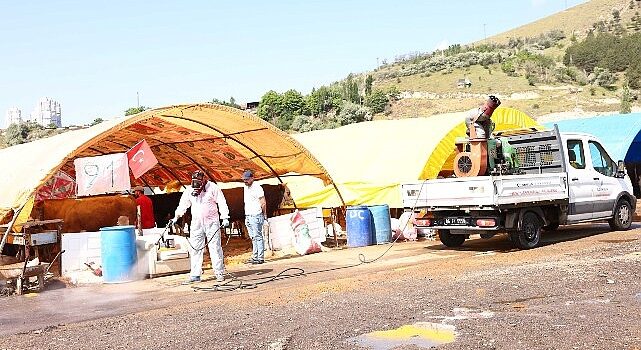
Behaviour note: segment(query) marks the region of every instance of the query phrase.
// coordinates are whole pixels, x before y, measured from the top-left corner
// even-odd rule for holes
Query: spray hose
[[[204,249],[205,249],[214,237],[220,230],[221,228],[220,224],[217,229],[210,235],[208,235],[206,231],[205,233],[205,237],[204,244],[199,248],[195,248],[191,243],[189,239],[190,238],[185,238],[190,247],[193,251],[198,252]],[[164,244],[165,240],[165,235],[169,229],[172,223],[170,220],[166,226],[160,236],[156,244],[160,244],[161,240]],[[227,244],[229,243],[229,239],[228,237]]]
[[[254,278],[245,278],[243,279],[235,277],[232,273],[226,273],[231,279],[222,283],[216,284],[209,286],[194,286],[190,287],[195,291],[222,292],[229,292],[238,290],[255,289],[259,286],[267,283],[297,277],[313,275],[325,272],[329,272],[357,267],[361,265],[373,263],[379,260],[389,252],[401,236],[398,234],[385,251],[373,259],[369,260],[361,253],[358,254],[359,263],[351,264],[327,269],[315,270],[307,273],[303,268],[295,267],[287,268],[275,275],[265,276]],[[422,183],[413,205],[410,211],[414,212],[421,193],[426,180],[425,179]],[[409,219],[405,224],[401,232],[406,228],[410,221]]]

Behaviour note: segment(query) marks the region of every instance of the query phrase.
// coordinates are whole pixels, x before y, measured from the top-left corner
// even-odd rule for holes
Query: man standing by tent
[[[258,184],[254,182],[254,173],[250,170],[245,170],[242,176],[244,184],[244,198],[245,222],[249,235],[252,240],[252,257],[246,262],[250,264],[260,264],[264,263],[264,245],[262,229],[266,216],[266,202],[263,188]]]
[[[191,207],[192,220],[191,221],[189,242],[190,246],[190,258],[191,268],[190,277],[186,284],[201,282],[203,256],[205,247],[208,246],[213,269],[218,282],[224,281],[224,265],[220,231],[221,227],[219,219],[222,219],[222,227],[229,227],[229,210],[223,192],[215,183],[207,181],[202,171],[195,171],[192,175],[192,182],[182,194],[172,222],[174,223]]]
[[[153,205],[151,199],[144,194],[144,189],[142,186],[138,186],[133,189],[136,203],[139,209],[139,218],[140,230],[150,229],[155,227],[155,223]]]

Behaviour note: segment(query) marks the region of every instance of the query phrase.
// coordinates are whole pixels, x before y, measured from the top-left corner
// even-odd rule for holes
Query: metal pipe
[[[7,229],[4,234],[1,242],[0,243],[0,254],[1,254],[6,243],[8,235],[9,235],[12,228],[20,213],[23,209],[28,201],[28,199],[26,202],[21,205],[18,209],[14,211],[13,217],[8,226]]]

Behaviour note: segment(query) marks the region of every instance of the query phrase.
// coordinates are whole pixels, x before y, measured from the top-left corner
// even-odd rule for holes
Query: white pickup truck
[[[461,246],[471,233],[478,233],[483,238],[489,238],[500,232],[505,232],[516,247],[523,249],[533,248],[539,244],[542,230],[554,230],[560,225],[602,220],[607,220],[612,230],[625,230],[630,228],[636,203],[630,179],[627,175],[622,161],[615,163],[597,138],[591,135],[579,133],[560,133],[556,129],[508,136],[509,143],[515,147],[522,174],[447,178],[402,184],[401,189],[404,208],[426,214],[418,220],[422,226],[437,230],[442,243],[449,247]]]

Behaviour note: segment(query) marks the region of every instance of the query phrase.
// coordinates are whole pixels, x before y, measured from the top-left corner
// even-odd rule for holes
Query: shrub
[[[514,65],[513,60],[505,60],[501,65],[501,70],[509,76],[516,76],[516,69]]]
[[[372,120],[372,116],[369,108],[365,107],[349,102],[345,102],[342,106],[340,113],[336,118],[337,122],[341,125],[346,125],[354,123]]]
[[[294,118],[291,125],[291,129],[296,131],[303,132],[309,131],[312,130],[307,128],[311,128],[311,126],[313,121],[313,117],[305,115],[299,115],[295,117]]]
[[[274,123],[275,126],[284,131],[290,130],[293,122],[294,117],[287,115],[282,115],[278,117],[277,117]]]
[[[399,99],[400,93],[397,87],[393,85],[388,88],[386,93],[389,99],[393,101],[395,101]]]
[[[596,66],[594,70],[588,77],[588,81],[592,84],[607,88],[612,86],[615,83],[616,79],[615,75],[611,73],[608,69],[603,69]]]
[[[620,113],[623,114],[627,114],[631,113],[632,101],[631,94],[629,89],[627,85],[624,85],[623,88],[621,96]]]

